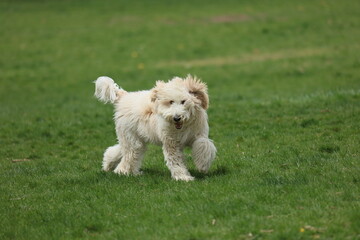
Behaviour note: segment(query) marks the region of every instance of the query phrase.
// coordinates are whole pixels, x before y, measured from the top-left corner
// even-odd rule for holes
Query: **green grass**
[[[4,1],[0,4],[0,239],[360,239],[360,64],[359,53],[360,28],[359,1],[203,1]],[[151,88],[156,80],[189,74],[195,74],[209,84],[210,102],[209,112],[210,134],[218,149],[217,159],[208,175],[197,174],[187,150],[189,169],[198,180],[190,183],[172,181],[159,147],[150,147],[143,166],[144,176],[126,177],[100,171],[104,148],[116,143],[111,106],[104,106],[93,98],[94,87],[92,81],[102,75],[112,76],[124,89],[131,91]]]

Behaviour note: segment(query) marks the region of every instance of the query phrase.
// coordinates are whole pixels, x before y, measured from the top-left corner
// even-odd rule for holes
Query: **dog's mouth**
[[[175,125],[176,129],[181,129],[183,125],[183,123],[181,122],[175,122]]]

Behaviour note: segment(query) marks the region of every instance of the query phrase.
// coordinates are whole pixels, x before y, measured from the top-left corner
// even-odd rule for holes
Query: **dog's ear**
[[[165,82],[161,80],[157,80],[159,81],[156,81],[156,85],[155,86],[151,91],[151,101],[154,102],[156,101],[157,97],[157,95],[159,91],[165,84]]]
[[[206,110],[208,108],[209,102],[209,98],[207,92],[207,88],[206,84],[201,81],[194,76],[188,75],[184,81],[185,85],[187,88],[190,94],[191,94],[197,98],[201,103],[201,107]]]

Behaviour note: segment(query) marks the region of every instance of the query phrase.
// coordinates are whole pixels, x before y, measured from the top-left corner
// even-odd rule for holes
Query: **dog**
[[[118,174],[125,175],[136,175],[143,174],[140,170],[147,143],[161,144],[166,164],[170,171],[173,179],[177,180],[190,181],[194,180],[185,165],[184,147],[192,147],[192,157],[196,167],[200,172],[207,173],[216,155],[217,150],[212,140],[208,138],[209,129],[207,111],[209,100],[206,83],[190,75],[185,78],[176,77],[166,82],[159,80],[152,89],[134,92],[128,92],[120,88],[110,77],[99,77],[95,82],[95,95],[101,102],[114,104],[115,110],[114,118],[116,134],[118,141],[116,145],[108,147],[104,153],[102,167],[104,171],[113,171]]]

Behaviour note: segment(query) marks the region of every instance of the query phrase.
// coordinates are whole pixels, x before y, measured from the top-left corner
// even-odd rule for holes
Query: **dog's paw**
[[[196,180],[195,179],[195,178],[189,175],[181,175],[177,176],[173,176],[173,179],[177,181],[185,181],[187,182]]]
[[[115,168],[114,164],[103,164],[102,169],[103,171],[107,172],[113,170]]]
[[[114,173],[121,175],[129,175],[131,174],[130,167],[124,164],[121,164],[121,163],[115,168]]]
[[[102,169],[103,171],[107,172],[111,170],[109,166],[103,166]]]
[[[116,169],[113,171],[115,174],[128,176],[132,173],[130,172],[124,171],[122,170]]]

